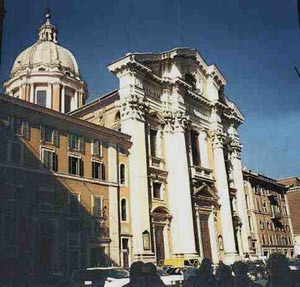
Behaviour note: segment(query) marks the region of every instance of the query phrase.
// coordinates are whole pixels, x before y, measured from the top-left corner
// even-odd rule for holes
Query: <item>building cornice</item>
[[[129,147],[131,144],[130,140],[130,136],[117,131],[112,130],[108,128],[91,123],[87,121],[82,120],[72,116],[68,115],[49,109],[45,108],[29,102],[6,95],[0,93],[0,102],[2,101],[13,105],[22,109],[26,109],[38,113],[42,121],[43,115],[51,117],[55,119],[61,120],[67,123],[74,125],[80,126],[85,132],[88,131],[94,133],[99,133],[105,136],[115,143],[121,143]]]

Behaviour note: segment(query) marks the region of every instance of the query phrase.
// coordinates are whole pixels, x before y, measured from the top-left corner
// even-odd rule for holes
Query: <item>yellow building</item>
[[[277,252],[284,253],[287,257],[294,258],[294,240],[288,203],[287,198],[287,189],[284,185],[279,183],[275,180],[268,177],[245,169],[243,172],[245,189],[245,195],[247,206],[248,222],[251,234],[249,245],[250,245],[253,253],[256,254],[258,258],[267,258],[271,254]]]

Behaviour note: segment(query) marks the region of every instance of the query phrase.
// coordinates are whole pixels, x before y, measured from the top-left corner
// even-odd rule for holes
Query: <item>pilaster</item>
[[[120,239],[119,228],[120,224],[119,219],[119,200],[118,187],[113,186],[109,186],[109,230],[111,242],[110,243],[110,257],[112,261],[118,265],[120,265]],[[117,183],[118,179],[117,174],[118,176],[118,162],[117,149],[115,144],[109,143],[108,152],[108,178],[109,182]]]
[[[246,203],[244,185],[242,169],[241,156],[242,147],[237,139],[233,139],[230,144],[232,151],[232,158],[233,176],[236,190],[237,190],[236,198],[237,202],[237,212],[242,224],[241,229],[241,239],[244,253],[250,253],[250,248],[248,242],[248,238],[250,235],[250,231],[248,222],[247,207]]]

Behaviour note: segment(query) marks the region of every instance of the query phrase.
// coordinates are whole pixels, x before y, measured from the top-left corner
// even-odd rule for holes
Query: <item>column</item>
[[[244,183],[243,178],[241,159],[241,147],[239,143],[237,143],[232,145],[233,152],[232,153],[232,159],[233,175],[236,191],[237,189],[236,200],[236,207],[237,213],[240,219],[242,224],[241,231],[241,237],[242,243],[243,244],[239,245],[241,250],[243,245],[243,253],[249,253],[250,250],[248,242],[248,238],[250,235],[250,231],[248,222],[247,209],[245,197]]]
[[[34,84],[30,84],[30,102],[32,103],[36,102],[34,100]]]
[[[108,189],[109,191],[109,227],[110,241],[111,239],[110,246],[110,259],[117,264],[120,265],[120,246],[119,235],[120,237],[119,230],[120,226],[119,217],[119,200],[118,187],[110,185]],[[118,158],[116,144],[110,143],[108,145],[108,163],[107,161],[108,169],[108,182],[117,184],[118,180]]]
[[[53,109],[53,93],[52,84],[50,83],[48,83],[47,98],[47,107],[51,109]]]
[[[237,254],[235,245],[234,232],[232,218],[232,214],[231,210],[229,193],[225,163],[224,159],[223,144],[224,139],[222,133],[215,133],[213,139],[213,152],[215,164],[215,168],[216,184],[218,190],[219,200],[220,205],[221,205],[220,209],[222,232],[224,249],[225,257],[225,263],[229,264],[234,262]]]
[[[167,125],[165,132],[166,160],[168,175],[168,181],[169,207],[173,217],[171,226],[172,234],[173,252],[175,256],[186,257],[197,256],[195,245],[194,227],[193,220],[193,213],[188,166],[185,137],[184,123],[185,119],[182,117],[176,117],[174,125]]]
[[[142,98],[132,94],[126,89],[120,91],[123,104],[123,109],[121,112],[121,131],[131,136],[132,145],[129,154],[129,174],[131,199],[131,214],[132,232],[133,236],[132,239],[134,260],[155,261],[155,257],[151,249],[145,249],[143,238],[143,233],[145,232],[152,233],[150,222],[150,210],[149,203],[148,182],[147,159],[146,131],[145,127],[144,114],[146,107]]]
[[[54,83],[53,85],[52,102],[52,108],[56,111],[61,111],[61,96],[60,85],[58,83]]]
[[[74,101],[73,110],[77,109],[79,106],[78,97],[78,93],[75,89],[74,97]]]
[[[204,256],[203,248],[202,239],[201,229],[200,222],[199,210],[197,210],[196,213],[196,220],[198,235],[199,245],[199,249],[200,257],[203,258]]]
[[[207,140],[207,136],[206,132],[202,130],[203,131],[200,131],[198,138],[199,144],[200,158],[201,166],[205,168],[209,168],[208,151]]]
[[[61,87],[61,112],[64,113],[65,113],[65,87],[63,84]]]

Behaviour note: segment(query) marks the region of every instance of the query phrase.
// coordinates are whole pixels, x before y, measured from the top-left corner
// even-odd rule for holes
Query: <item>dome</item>
[[[55,27],[50,22],[50,15],[46,16],[46,23],[41,26],[39,33],[39,40],[34,44],[19,54],[15,61],[11,72],[12,76],[13,76],[26,71],[59,71],[71,76],[79,78],[79,72],[78,65],[75,58],[70,51],[58,45],[57,40],[57,31]]]

